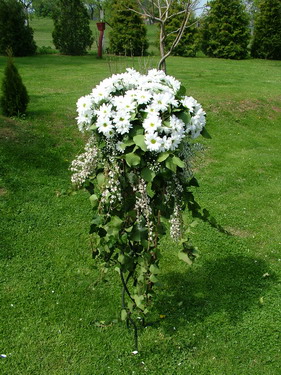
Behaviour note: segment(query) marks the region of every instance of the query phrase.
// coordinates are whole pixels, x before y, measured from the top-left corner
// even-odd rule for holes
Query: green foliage
[[[254,31],[253,40],[251,48],[251,54],[253,57],[280,60],[281,58],[281,4],[280,0],[262,0],[259,4],[259,10],[256,15],[254,26]]]
[[[9,53],[6,67],[4,73],[4,77],[2,83],[2,97],[0,98],[0,102],[2,109],[2,113],[6,116],[17,116],[25,114],[29,100],[26,88],[23,83],[20,75],[16,67],[13,62],[12,58],[11,53]]]
[[[5,53],[7,48],[11,48],[13,52],[14,56],[26,56],[35,54],[36,46],[33,37],[33,30],[25,23],[27,22],[26,17],[23,6],[16,0],[0,0],[0,53],[3,54]]]
[[[146,27],[138,14],[128,9],[129,8],[136,9],[137,5],[135,0],[112,0],[111,9],[111,18],[109,23],[112,28],[109,34],[110,44],[110,51],[115,54],[119,55],[138,56],[142,56],[147,54],[148,44]]]
[[[196,56],[196,54],[199,48],[198,37],[198,28],[195,16],[191,13],[187,26],[181,39],[179,43],[175,49],[174,48],[171,54],[177,56],[192,57]],[[165,30],[167,35],[166,44],[166,50],[169,50],[177,34],[178,33],[173,33],[180,28],[183,17],[183,15],[179,15],[171,18],[166,24]],[[180,7],[174,4],[172,10],[174,14],[175,13],[180,10]]]
[[[89,18],[87,10],[81,0],[59,0],[57,8],[53,16],[54,22],[53,41],[55,46],[61,53],[69,55],[81,55],[86,54],[87,51],[91,46],[93,42],[92,32],[89,25]]]
[[[41,0],[33,0],[32,2],[32,6],[35,12],[36,16],[41,17],[52,17],[53,14],[55,10],[56,5],[58,1],[56,0],[47,0],[49,1]]]
[[[248,53],[248,47],[250,35],[249,24],[249,19],[241,0],[212,0],[209,4],[209,9],[202,21],[201,35],[202,43],[202,49],[205,54],[210,57],[237,59],[243,59],[247,57]]]

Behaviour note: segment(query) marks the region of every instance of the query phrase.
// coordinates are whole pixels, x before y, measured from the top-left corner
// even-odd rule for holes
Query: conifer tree
[[[87,10],[81,0],[58,0],[58,5],[53,15],[54,22],[53,41],[55,46],[61,53],[69,55],[84,55],[91,46],[93,42],[92,32],[89,25],[89,18]]]
[[[281,0],[261,0],[259,4],[259,10],[255,18],[253,40],[251,48],[251,53],[252,57],[281,60]]]
[[[14,56],[23,56],[34,55],[36,51],[36,45],[33,38],[33,30],[27,25],[27,21],[23,6],[16,0],[0,0],[0,54],[5,54],[7,48],[11,48]]]
[[[142,19],[138,14],[129,9],[136,9],[137,5],[136,0],[112,0],[111,17],[110,24],[112,28],[109,35],[110,43],[110,49],[112,53],[119,55],[141,56],[147,54],[148,44],[146,33],[146,28]]]
[[[29,97],[25,86],[22,81],[21,77],[14,63],[12,58],[12,54],[11,50],[8,50],[8,55],[7,64],[4,73],[4,77],[2,83],[2,95],[0,99],[1,106],[2,112],[5,116],[17,116],[25,114],[29,100]]]
[[[203,20],[202,27],[202,49],[205,54],[210,57],[237,59],[242,59],[247,57],[248,53],[248,47],[250,36],[249,23],[249,19],[244,6],[240,0],[212,0],[209,4],[209,9]]]

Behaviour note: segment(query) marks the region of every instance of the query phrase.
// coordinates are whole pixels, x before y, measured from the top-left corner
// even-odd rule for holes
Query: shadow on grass
[[[274,274],[267,278],[268,266],[263,260],[242,256],[228,256],[228,257],[205,262],[200,268],[189,269],[186,273],[171,273],[165,274],[164,288],[156,302],[156,308],[159,313],[167,316],[167,318],[161,321],[161,325],[170,331],[175,326],[187,325],[189,322],[204,321],[207,317],[217,313],[225,313],[229,322],[234,324],[240,320],[244,312],[248,310],[253,306],[260,304],[259,299],[274,280]],[[166,290],[172,286],[172,290]]]
[[[19,183],[22,186],[29,182],[34,183],[34,170],[42,170],[44,175],[49,176],[56,176],[68,170],[69,164],[63,157],[62,146],[55,137],[42,129],[35,131],[30,123],[26,120],[12,119],[8,119],[4,117],[0,117],[0,144],[1,156],[0,171],[6,187],[10,190],[16,190]]]

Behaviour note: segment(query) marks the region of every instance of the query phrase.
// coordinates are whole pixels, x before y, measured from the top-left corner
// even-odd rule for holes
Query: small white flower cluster
[[[72,161],[70,169],[73,173],[71,177],[71,182],[78,188],[82,186],[82,185],[91,174],[95,167],[97,159],[98,154],[98,150],[96,146],[94,137],[91,137],[87,144],[85,146],[85,152],[79,155],[78,155],[76,159]]]
[[[107,138],[118,137],[119,142],[123,135],[129,133],[136,119],[142,119],[141,124],[144,128],[145,142],[148,150],[156,152],[171,151],[175,150],[186,135],[192,138],[197,138],[205,125],[205,113],[199,103],[191,97],[177,95],[180,89],[180,82],[173,77],[167,75],[162,71],[154,69],[149,71],[147,75],[143,75],[133,69],[129,69],[124,73],[115,75],[104,80],[92,90],[91,94],[80,98],[77,103],[77,118],[78,126],[81,131],[89,130],[92,124],[96,127],[97,131]],[[190,113],[190,120],[186,123],[176,115],[175,110]]]
[[[135,210],[137,214],[137,220],[140,222],[143,216],[145,218],[147,230],[148,230],[148,241],[153,242],[155,238],[154,233],[154,227],[152,219],[151,221],[152,214],[152,210],[150,206],[150,200],[147,194],[146,189],[146,183],[144,179],[140,178],[138,185],[133,187],[134,191],[139,193],[139,197],[136,193],[136,197]]]
[[[170,235],[172,239],[176,241],[180,239],[182,235],[182,228],[183,224],[182,223],[182,219],[181,210],[178,204],[175,204],[173,214],[170,219]]]
[[[110,168],[106,174],[107,176],[106,180],[106,184],[103,190],[102,195],[101,202],[99,202],[103,205],[107,203],[111,204],[110,205],[110,206],[118,202],[122,202],[122,196],[120,188],[119,175],[120,177],[120,171],[117,163],[116,162],[115,164],[113,159],[110,160],[111,163]]]

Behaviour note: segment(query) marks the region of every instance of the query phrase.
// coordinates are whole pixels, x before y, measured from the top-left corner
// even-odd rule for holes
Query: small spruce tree
[[[140,56],[147,54],[148,42],[146,35],[147,31],[142,18],[136,13],[129,9],[137,9],[137,4],[135,0],[112,0],[111,17],[110,24],[112,28],[109,34],[110,44],[110,51],[115,54],[119,55]]]
[[[241,0],[213,0],[209,2],[209,9],[206,15],[203,19],[201,31],[202,43],[202,49],[205,54],[210,57],[237,59],[243,59],[247,57],[248,53],[248,47],[250,36],[249,21],[249,17]]]
[[[7,48],[12,48],[14,56],[23,56],[34,55],[36,51],[36,45],[33,38],[33,30],[28,26],[25,12],[23,7],[21,3],[16,0],[0,0],[0,54],[5,54]]]
[[[86,8],[81,0],[58,0],[58,5],[53,15],[54,22],[53,41],[55,46],[61,53],[69,55],[84,55],[91,46],[93,42],[93,38],[89,23],[89,16]]]
[[[4,73],[4,77],[2,83],[2,97],[0,98],[0,102],[2,109],[2,113],[6,116],[10,117],[25,114],[29,100],[29,97],[25,86],[22,81],[21,77],[13,61],[11,49],[6,53],[8,54],[7,63]]]
[[[281,0],[261,0],[259,4],[259,9],[255,19],[254,26],[254,30],[253,39],[251,47],[251,54],[253,57],[260,58],[272,59],[281,60]]]

